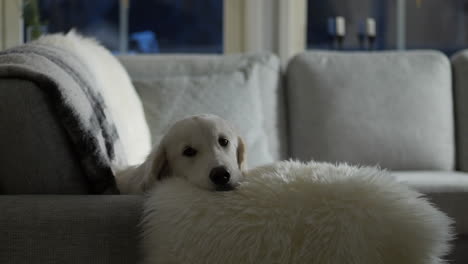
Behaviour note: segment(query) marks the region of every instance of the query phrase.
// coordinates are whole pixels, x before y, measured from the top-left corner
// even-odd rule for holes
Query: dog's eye
[[[197,154],[197,150],[189,146],[188,146],[184,148],[183,153],[184,156],[191,157],[195,156]]]
[[[223,137],[220,137],[218,140],[219,144],[224,147],[225,147],[229,144],[229,140]]]

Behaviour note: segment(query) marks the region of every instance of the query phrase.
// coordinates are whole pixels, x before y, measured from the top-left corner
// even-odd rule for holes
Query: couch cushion
[[[200,113],[212,113],[220,116],[233,123],[240,131],[246,141],[248,152],[248,161],[250,166],[260,165],[284,157],[284,140],[282,115],[283,111],[279,94],[279,64],[277,58],[271,55],[260,54],[256,55],[209,56],[122,56],[120,59],[128,71],[142,99],[152,135],[153,142],[157,144],[164,133],[166,127],[176,120],[188,115]]]
[[[306,160],[311,158],[323,161],[346,161],[354,164],[371,165],[379,165],[384,168],[404,170],[413,169],[432,169],[449,170],[454,167],[454,130],[451,76],[449,60],[441,53],[429,51],[413,51],[411,52],[375,52],[371,53],[307,52],[299,55],[292,60],[287,69],[291,152],[293,157]]]
[[[468,173],[449,171],[398,171],[392,173],[396,178],[399,181],[409,185],[419,191],[423,193],[438,207],[449,216],[455,220],[455,225],[457,233],[460,234],[468,235],[468,208],[467,204],[468,198]]]
[[[78,194],[89,193],[91,187],[87,181],[71,142],[53,108],[50,100],[43,91],[32,82],[24,80],[2,78],[0,82],[0,128],[0,194]]]
[[[398,181],[403,182],[420,191],[424,193],[433,193],[468,192],[468,174],[466,173],[454,171],[393,171],[392,173]]]
[[[144,81],[135,81],[134,84],[143,100],[144,107],[151,129],[153,142],[160,142],[168,127],[178,120],[190,115],[208,113],[218,115],[232,123],[238,130],[248,148],[248,164],[252,166],[261,165],[273,161],[266,139],[266,134],[262,127],[263,117],[259,92],[255,84],[255,80],[250,77],[245,78],[246,77],[240,72],[204,76],[188,77],[183,76],[162,78],[158,80]]]

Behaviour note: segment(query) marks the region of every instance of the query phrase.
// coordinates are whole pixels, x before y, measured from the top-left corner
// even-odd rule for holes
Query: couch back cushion
[[[449,61],[443,54],[431,51],[412,51],[410,52],[352,52],[306,52],[295,57],[288,66],[287,73],[291,151],[293,157],[304,160],[313,159],[332,162],[346,162],[363,165],[379,165],[384,168],[398,170],[438,169],[449,170],[454,168],[454,121],[452,97],[451,70]]]
[[[157,145],[169,126],[177,120],[189,115],[209,113],[218,115],[232,123],[236,127],[246,143],[248,152],[247,156],[250,167],[272,162],[284,156],[282,133],[284,129],[282,111],[282,104],[278,95],[280,91],[279,78],[279,63],[277,57],[267,54],[258,54],[254,55],[205,56],[191,55],[174,55],[120,56],[121,61],[129,73],[136,88],[142,99],[147,120],[151,131],[153,143]]]

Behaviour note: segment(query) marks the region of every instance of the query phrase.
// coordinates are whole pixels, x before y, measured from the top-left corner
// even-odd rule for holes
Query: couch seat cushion
[[[443,211],[455,220],[456,233],[466,235],[468,234],[468,173],[449,171],[397,171],[392,173],[398,181],[406,183],[412,187],[423,193],[435,204]]]

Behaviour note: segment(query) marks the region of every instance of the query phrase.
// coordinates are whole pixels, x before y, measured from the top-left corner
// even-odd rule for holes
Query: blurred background
[[[404,39],[401,48],[410,49],[437,49],[449,54],[467,46],[468,1],[464,0],[363,0],[342,1],[336,0],[329,1],[308,0],[308,8],[307,47],[312,48],[325,48],[329,45],[327,35],[327,18],[331,16],[343,16],[346,20],[347,33],[344,42],[344,49],[359,49],[359,32],[364,19],[370,17],[375,19],[376,27],[375,49],[381,50],[398,48],[398,36]],[[399,24],[403,27],[399,33]]]
[[[291,32],[298,28],[299,40],[304,49],[343,49],[348,50],[371,49],[376,50],[399,49],[437,49],[449,55],[458,50],[467,47],[468,0],[297,0],[293,1],[271,0],[101,0],[1,0],[21,3],[23,11],[23,39],[28,41],[46,33],[65,32],[73,28],[86,35],[94,37],[115,53],[222,53],[228,50],[226,41],[239,39],[244,42],[244,46],[232,49],[241,52],[261,49],[270,51],[281,50],[283,35],[291,36]]]
[[[135,53],[219,53],[223,51],[222,41],[223,37],[223,0],[165,0],[149,1],[139,0],[129,1],[107,0],[25,0],[26,9],[36,9],[32,6],[36,4],[41,23],[47,33],[66,32],[73,28],[85,35],[92,36],[99,40],[105,46],[115,52],[119,52],[120,28],[123,22],[127,23],[126,41],[128,41],[126,52]],[[25,33],[27,36],[28,28],[26,23]],[[120,5],[124,5],[122,14]]]

